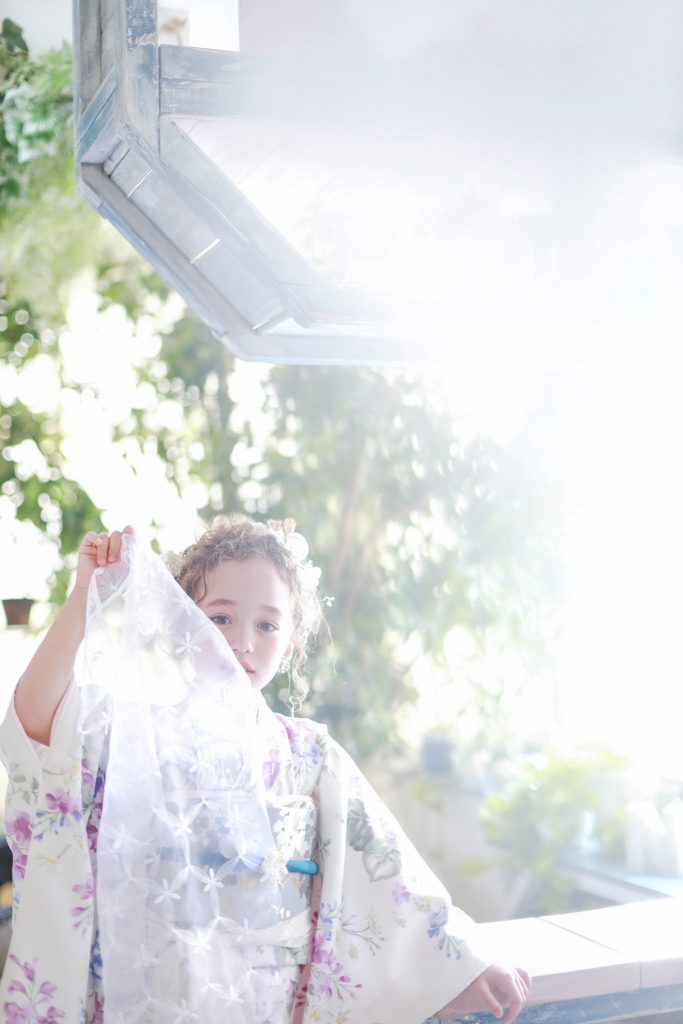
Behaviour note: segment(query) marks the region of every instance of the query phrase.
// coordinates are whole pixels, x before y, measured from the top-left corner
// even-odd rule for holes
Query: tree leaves
[[[49,356],[65,389],[74,385],[64,375],[58,340],[70,294],[85,275],[95,286],[101,308],[121,306],[134,329],[153,322],[160,338],[160,351],[136,362],[138,391],[125,418],[114,427],[112,440],[156,452],[180,495],[193,494],[206,520],[218,511],[245,511],[262,517],[295,518],[322,570],[322,588],[335,599],[319,647],[309,662],[310,695],[305,712],[322,718],[351,751],[362,756],[396,740],[396,713],[410,706],[425,672],[448,677],[444,640],[455,627],[466,631],[481,654],[496,644],[542,661],[545,640],[539,625],[554,588],[553,520],[518,454],[481,437],[464,444],[457,435],[449,402],[435,399],[435,388],[421,371],[322,366],[270,367],[258,387],[243,395],[234,357],[193,314],[179,306],[170,314],[169,289],[137,255],[75,195],[71,146],[70,56],[66,48],[32,61],[17,27],[4,23],[0,41],[0,234],[8,292],[0,350],[9,365],[21,370],[40,354]],[[47,415],[12,399],[0,418],[0,434],[9,450],[30,438],[46,461],[43,471],[24,474],[8,450],[0,482],[4,497],[15,504],[18,516],[59,534],[63,555],[75,550],[83,531],[100,526],[99,512],[78,482],[67,478],[59,409]],[[482,678],[470,691],[482,741],[507,727],[498,678]],[[55,580],[54,598],[63,596],[68,570]]]
[[[11,19],[5,18],[2,23],[2,27],[0,31],[0,41],[9,54],[28,54],[28,48],[23,36],[20,26]]]
[[[40,159],[54,157],[60,148],[64,149],[71,118],[71,61],[68,47],[49,52],[39,63],[31,61],[19,26],[9,19],[4,19],[0,36],[0,210],[22,196],[28,187],[32,173],[31,162]]]

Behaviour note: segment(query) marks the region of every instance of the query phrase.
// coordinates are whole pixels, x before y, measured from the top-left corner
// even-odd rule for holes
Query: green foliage
[[[96,288],[101,308],[122,307],[133,328],[150,317],[160,332],[160,351],[136,363],[137,389],[128,415],[114,427],[112,439],[158,453],[179,493],[200,493],[203,518],[223,510],[296,518],[323,570],[323,585],[334,600],[321,644],[310,664],[311,695],[305,710],[328,721],[334,733],[359,754],[367,754],[395,734],[395,715],[415,698],[416,665],[447,673],[444,638],[456,623],[469,632],[478,650],[485,651],[492,641],[524,653],[533,668],[543,656],[542,612],[557,583],[546,567],[554,563],[547,505],[515,455],[482,437],[464,445],[458,441],[448,404],[423,376],[413,372],[321,367],[277,367],[264,375],[263,402],[243,402],[234,358],[193,315],[184,310],[167,320],[168,287],[77,197],[73,185],[69,52],[65,49],[32,60],[16,26],[5,23],[0,41],[0,241],[8,297],[2,355],[20,372],[40,353],[48,355],[64,389],[75,386],[65,376],[58,340],[73,286],[86,276]],[[14,401],[3,412],[3,435],[7,453],[0,487],[19,515],[59,536],[63,555],[75,549],[83,531],[100,525],[98,511],[87,494],[66,472],[59,400],[47,415]],[[504,729],[501,680],[486,680],[476,689],[481,742]],[[26,439],[36,443],[41,470],[25,472],[13,453]],[[66,573],[56,580],[54,598],[62,598]],[[160,412],[181,410],[181,426]],[[20,324],[15,314],[22,308],[29,318]]]
[[[0,40],[3,50],[3,60],[8,60],[10,55],[20,55],[27,54],[28,50],[21,27],[11,20],[7,18],[3,20],[2,27],[0,31]]]
[[[203,484],[206,500],[201,512],[206,521],[219,510],[242,510],[265,517],[295,517],[323,571],[323,586],[333,600],[318,647],[309,664],[307,713],[324,719],[348,746],[362,756],[394,734],[397,711],[415,698],[415,663],[426,659],[445,673],[444,637],[456,622],[470,631],[483,651],[494,630],[499,642],[532,651],[542,646],[538,633],[538,611],[553,587],[535,576],[549,549],[548,531],[535,531],[539,500],[506,452],[484,438],[462,447],[455,435],[452,417],[429,393],[423,378],[412,373],[325,367],[278,367],[267,373],[262,403],[241,404],[233,357],[192,314],[184,314],[163,334],[157,359],[138,368],[139,384],[156,392],[155,401],[134,407],[115,433],[115,439],[135,437],[141,446],[153,445],[181,495],[189,485]],[[504,729],[498,680],[476,690],[482,737]],[[136,282],[119,273],[113,293],[105,290],[103,302],[116,301],[132,312],[144,298],[135,296]],[[157,419],[156,404],[172,400],[183,408],[183,431],[172,430]]]
[[[0,418],[0,442],[2,446],[0,465],[0,494],[14,505],[18,519],[31,522],[59,542],[63,556],[74,551],[87,529],[102,529],[99,512],[83,488],[66,474],[58,397],[55,393],[50,411],[31,409],[18,397],[3,402]],[[61,370],[61,358],[56,335],[31,313],[24,303],[12,303],[0,300],[0,363],[10,370],[20,371],[39,355],[47,357]],[[53,583],[53,597],[58,603],[64,598],[68,572],[57,575]]]
[[[11,122],[9,128],[7,115],[8,95],[21,86],[29,73],[28,50],[19,27],[9,19],[4,19],[0,33],[0,205],[5,205],[9,197],[18,196],[21,192],[21,164],[19,154],[19,144],[13,137]]]
[[[4,19],[0,33],[0,209],[24,195],[29,186],[31,175],[36,171],[36,162],[46,161],[51,165],[58,152],[67,152],[71,110],[71,54],[66,44],[58,51],[51,51],[39,62],[31,61],[20,28],[9,19]]]
[[[71,49],[65,44],[34,59],[29,54],[18,26],[6,19],[0,34],[0,265],[9,292],[54,321],[62,320],[74,282],[100,264],[127,263],[132,276],[131,248],[77,195],[74,187]],[[144,264],[137,256],[134,260],[139,273]]]
[[[537,500],[503,449],[481,438],[464,447],[457,442],[451,415],[428,396],[423,380],[409,373],[323,367],[279,367],[268,373],[262,405],[244,408],[233,384],[235,360],[191,314],[185,314],[163,336],[157,361],[138,370],[140,383],[155,388],[157,402],[172,400],[184,408],[183,434],[159,424],[153,407],[133,408],[114,437],[136,437],[141,445],[153,444],[181,494],[188,485],[201,481],[208,499],[201,513],[207,521],[217,510],[243,510],[266,517],[295,517],[322,569],[325,591],[334,598],[319,645],[309,664],[310,693],[306,712],[323,718],[347,745],[363,756],[395,733],[395,712],[415,698],[414,663],[425,658],[445,672],[444,637],[456,622],[470,630],[483,650],[493,629],[502,643],[538,648],[538,607],[552,589],[533,576],[549,544],[547,533],[532,533],[527,522]],[[492,692],[478,688],[482,735],[502,729],[497,680]],[[117,283],[116,300],[135,306]]]
[[[492,628],[518,647],[535,640],[540,583],[530,579],[548,546],[548,533],[531,533],[527,524],[535,498],[500,447],[481,437],[464,447],[456,439],[452,415],[431,396],[422,377],[409,372],[327,367],[279,367],[270,374],[266,406],[271,425],[260,457],[235,468],[252,494],[254,476],[261,483],[252,507],[271,516],[294,515],[320,561],[325,589],[335,599],[328,616],[336,657],[336,675],[330,680],[330,652],[323,641],[311,664],[311,713],[323,717],[352,749],[367,755],[379,735],[391,735],[397,709],[415,697],[413,665],[426,656],[435,669],[445,669],[444,637],[456,623],[469,629],[483,646]],[[259,448],[247,425],[246,444]]]
[[[182,493],[182,465],[188,465],[188,474],[207,485],[207,505],[198,511],[208,520],[215,513],[240,506],[232,475],[231,451],[235,440],[230,423],[234,405],[229,392],[229,378],[235,364],[234,357],[225,346],[217,342],[207,327],[191,314],[187,313],[178,320],[171,331],[164,335],[160,356],[166,368],[166,379],[186,409],[186,429],[180,437],[170,433],[162,439],[168,457],[170,451],[176,456],[173,477]]]
[[[488,798],[483,806],[482,819],[485,833],[490,841],[501,850],[500,861],[514,873],[528,872],[534,881],[533,895],[525,913],[558,913],[569,909],[570,880],[562,868],[572,850],[577,851],[589,821],[601,853],[607,860],[618,860],[623,856],[626,761],[608,749],[600,746],[589,746],[577,752],[575,756],[566,758],[551,750],[516,765],[512,779],[503,791]]]
[[[151,278],[147,267],[119,240],[75,192],[73,174],[71,54],[68,45],[32,60],[19,26],[5,18],[0,33],[0,258],[4,272],[0,285],[0,363],[19,373],[29,368],[37,356],[50,358],[61,386],[51,398],[49,411],[30,408],[15,396],[3,400],[0,423],[3,458],[0,464],[0,493],[15,506],[17,519],[31,522],[57,541],[66,563],[51,582],[53,602],[62,603],[70,575],[70,558],[87,529],[102,529],[100,512],[82,486],[66,474],[59,389],[75,387],[64,372],[59,341],[66,309],[73,287],[88,270],[102,276],[116,264],[118,271],[137,283],[137,297]],[[38,457],[28,460],[39,468],[26,472],[25,443],[34,444]],[[129,310],[135,316],[140,312],[140,305]]]

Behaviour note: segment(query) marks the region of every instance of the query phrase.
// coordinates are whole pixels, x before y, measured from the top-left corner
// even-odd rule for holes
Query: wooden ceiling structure
[[[683,13],[674,0],[646,9],[636,0],[606,0],[599,8],[568,7],[560,0],[520,7],[497,0],[485,17],[477,0],[394,5],[393,0],[240,0],[240,50],[186,45],[180,32],[177,45],[160,44],[157,0],[74,0],[76,167],[79,190],[132,243],[224,343],[242,358],[272,362],[393,364],[445,359],[460,368],[576,370],[613,364],[681,321],[682,224],[679,89]],[[192,16],[211,9],[208,0],[179,0]],[[220,42],[217,25],[210,21],[208,43]]]
[[[255,108],[260,59],[234,52],[179,45],[158,45],[156,0],[75,0],[74,17],[76,176],[81,194],[131,242],[223,342],[242,358],[272,362],[353,363],[403,362],[412,356],[411,341],[392,335],[361,294],[327,284],[182,128],[184,124],[210,123],[224,140],[235,125],[247,119],[264,125],[278,115],[266,102]]]

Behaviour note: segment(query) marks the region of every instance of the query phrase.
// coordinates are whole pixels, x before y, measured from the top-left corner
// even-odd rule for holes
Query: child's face
[[[294,625],[289,589],[270,561],[259,556],[243,560],[227,561],[206,573],[206,595],[196,603],[220,630],[254,686],[262,689],[276,674],[283,659],[291,656]]]

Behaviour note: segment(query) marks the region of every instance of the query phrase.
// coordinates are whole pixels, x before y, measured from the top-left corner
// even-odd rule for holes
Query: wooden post
[[[157,156],[159,152],[159,80],[157,30],[157,0],[117,0],[115,15],[116,46],[115,50],[116,70],[119,83],[117,121],[122,137],[132,136],[129,141],[146,144],[152,155]]]

